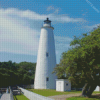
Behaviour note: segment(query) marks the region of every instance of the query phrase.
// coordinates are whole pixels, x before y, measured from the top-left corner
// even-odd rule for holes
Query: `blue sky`
[[[87,33],[94,29],[93,28],[98,26],[100,23],[100,0],[0,0],[0,62],[7,61],[11,60],[18,63],[24,61],[31,62],[35,62],[37,61],[37,57],[40,34],[41,28],[44,20],[48,17],[52,21],[52,25],[54,28],[55,45],[56,53],[56,60],[58,64],[60,62],[61,54],[65,51],[67,51],[70,47],[70,43],[76,35],[78,37],[82,35],[82,33]]]

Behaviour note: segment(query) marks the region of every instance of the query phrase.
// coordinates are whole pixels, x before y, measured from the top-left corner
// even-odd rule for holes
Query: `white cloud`
[[[68,37],[55,36],[55,42],[58,43],[66,44],[72,41],[72,38]]]
[[[55,36],[55,42],[56,52],[58,53],[59,51],[60,54],[65,51],[67,51],[70,47],[70,43],[73,39],[69,37]]]
[[[85,22],[85,20],[81,18],[71,18],[66,15],[61,15],[51,14],[47,15],[39,14],[35,12],[28,10],[21,10],[13,8],[9,8],[7,9],[0,9],[0,52],[4,52],[2,51],[8,52],[22,54],[37,55],[38,46],[39,40],[40,30],[41,30],[40,28],[43,21],[45,19],[48,17],[53,21],[55,21],[59,23],[77,22]],[[66,37],[55,36],[56,47],[57,53],[64,51],[66,51],[69,46],[69,42],[73,39]],[[63,51],[62,49],[61,47],[63,47]]]
[[[48,17],[53,21],[54,21],[62,23],[75,22],[85,22],[87,21],[81,18],[71,18],[68,16],[64,14],[60,15],[54,14],[42,15],[44,14],[40,15],[42,14],[36,14],[38,13],[28,10],[24,10],[26,11],[16,9],[14,8],[7,8],[9,9],[4,9],[6,10],[2,9],[0,10],[0,14],[12,17],[16,17],[17,16],[18,17],[25,18],[33,20],[37,20],[37,21],[41,20],[42,21]]]
[[[53,23],[55,21],[61,23],[74,23],[81,22],[85,22],[87,21],[81,18],[71,18],[68,16],[64,14],[61,15],[49,14],[49,18],[52,19]]]
[[[53,6],[49,6],[47,9],[47,11],[54,10],[55,8]]]
[[[64,37],[60,36],[55,36],[55,40],[56,54],[57,62],[58,64],[61,58],[62,53],[66,51],[70,48],[71,48],[70,43],[72,40],[72,38],[66,37],[62,36]]]
[[[49,6],[47,9],[47,11],[52,11],[50,10],[54,11],[54,13],[58,14],[59,10],[59,8],[56,8],[52,6]]]
[[[39,40],[38,36],[40,32],[40,31],[33,29],[35,28],[31,29],[27,23],[27,20],[24,20],[20,18],[19,19],[15,17],[16,18],[12,18],[12,14],[13,15],[17,14],[15,12],[16,10],[13,12],[15,13],[12,13],[13,11],[12,9],[12,12],[10,10],[4,11],[5,10],[0,10],[0,16],[1,14],[0,19],[0,51],[11,52],[21,54],[27,54],[36,55],[38,46],[38,40]],[[10,17],[9,15],[10,13]]]
[[[90,26],[88,25],[83,27],[86,29],[88,29],[88,31],[94,30],[93,29],[98,27],[100,24],[95,24]]]

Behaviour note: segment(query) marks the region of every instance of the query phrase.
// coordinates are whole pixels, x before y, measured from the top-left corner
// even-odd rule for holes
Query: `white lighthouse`
[[[53,71],[55,66],[56,66],[56,60],[55,49],[54,36],[53,31],[55,29],[51,26],[51,22],[47,17],[47,20],[45,20],[42,28],[41,27],[41,32],[39,44],[38,54],[37,61],[36,69],[35,74],[34,88],[37,89],[56,89],[56,81],[55,79],[57,78],[55,74],[52,74]]]

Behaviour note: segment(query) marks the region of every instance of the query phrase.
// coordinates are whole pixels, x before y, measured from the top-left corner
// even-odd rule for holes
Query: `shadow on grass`
[[[77,98],[76,96],[70,97],[65,99],[68,100],[100,100],[100,94],[98,95],[92,95],[89,99],[88,97],[84,97],[78,96]]]
[[[89,99],[88,97],[76,96],[70,97],[65,100],[100,100],[100,94],[94,94],[96,95],[92,95]]]
[[[100,94],[96,94],[94,95],[93,95],[89,98],[93,98],[100,99]]]
[[[14,100],[29,100],[27,97],[22,94],[18,95],[14,95],[13,98],[14,96]]]
[[[15,94],[14,96],[14,100],[18,100]]]

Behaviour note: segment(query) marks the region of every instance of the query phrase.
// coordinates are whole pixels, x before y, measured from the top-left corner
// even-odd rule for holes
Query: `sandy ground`
[[[82,94],[80,93],[74,93],[76,94],[71,94],[61,95],[49,96],[49,98],[51,98],[55,100],[67,100],[65,99],[71,97],[76,96],[80,96]]]
[[[74,93],[76,94],[71,94],[61,95],[49,96],[49,98],[51,98],[55,100],[67,100],[65,99],[70,97],[77,96],[81,96],[81,93]],[[97,94],[92,94],[92,96],[99,96],[100,98],[100,93],[95,93]]]

